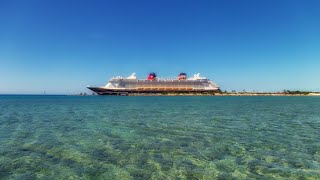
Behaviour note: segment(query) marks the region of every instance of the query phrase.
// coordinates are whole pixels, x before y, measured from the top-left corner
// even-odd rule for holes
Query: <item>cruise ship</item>
[[[177,93],[191,93],[189,94],[197,93],[201,93],[214,94],[214,92],[219,92],[220,90],[219,86],[210,80],[205,77],[201,77],[199,73],[187,79],[187,73],[181,73],[175,78],[157,78],[156,73],[150,73],[146,79],[137,79],[136,74],[134,73],[127,77],[122,77],[120,76],[114,77],[104,86],[94,87],[88,86],[87,88],[99,95],[119,95],[142,94],[154,94]]]

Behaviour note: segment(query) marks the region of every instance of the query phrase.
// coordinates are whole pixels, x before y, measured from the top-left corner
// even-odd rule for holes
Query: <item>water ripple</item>
[[[314,97],[90,97],[56,96],[0,96],[0,179],[184,179],[320,179],[320,174],[320,110],[320,98]]]

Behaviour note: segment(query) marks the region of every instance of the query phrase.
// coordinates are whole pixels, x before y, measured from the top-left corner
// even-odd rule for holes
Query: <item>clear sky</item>
[[[67,94],[85,92],[87,85],[104,85],[109,78],[117,75],[128,76],[135,71],[140,78],[146,78],[148,72],[154,71],[161,77],[171,77],[183,72],[192,75],[199,72],[219,84],[223,90],[272,91],[280,91],[284,89],[320,91],[320,0],[314,0],[211,0],[205,1],[175,0],[57,0],[0,0],[0,93],[41,93],[45,91],[49,94]]]

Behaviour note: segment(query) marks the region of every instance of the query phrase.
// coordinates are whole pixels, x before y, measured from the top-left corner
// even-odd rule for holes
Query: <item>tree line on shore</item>
[[[230,91],[226,91],[228,90],[221,91],[220,89],[220,91],[209,93],[211,92],[195,92],[190,94],[201,95],[206,95],[223,94],[276,94],[293,95],[307,95],[311,93],[320,93],[320,92],[307,91],[293,90],[284,90],[281,92],[254,92],[256,91],[249,92],[245,91],[247,90],[239,91],[234,90]],[[180,95],[187,94],[189,93],[177,92],[163,92],[161,93],[157,93],[160,95]],[[94,95],[98,95],[95,93],[89,94],[80,92],[82,93],[77,94],[81,96]],[[143,93],[136,93],[139,94],[145,94]]]
[[[320,93],[320,92],[307,91],[293,90],[284,90],[281,92],[254,92],[256,91],[249,92],[245,91],[247,90],[239,91],[233,90],[230,92],[229,92],[225,90],[226,91],[221,91],[222,94],[279,94],[296,95],[307,95],[311,93]]]

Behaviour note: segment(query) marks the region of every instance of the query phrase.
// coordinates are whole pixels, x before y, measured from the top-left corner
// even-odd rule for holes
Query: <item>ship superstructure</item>
[[[194,76],[187,79],[187,73],[180,73],[178,77],[174,79],[167,79],[157,78],[156,73],[150,73],[146,80],[137,79],[135,72],[128,77],[124,78],[119,76],[113,78],[104,86],[96,87],[92,87],[88,86],[87,88],[93,91],[99,95],[119,95],[140,94],[144,94],[149,93],[147,94],[160,93],[204,93],[202,92],[212,93],[220,91],[219,86],[205,77],[201,77],[199,73],[194,75]]]

